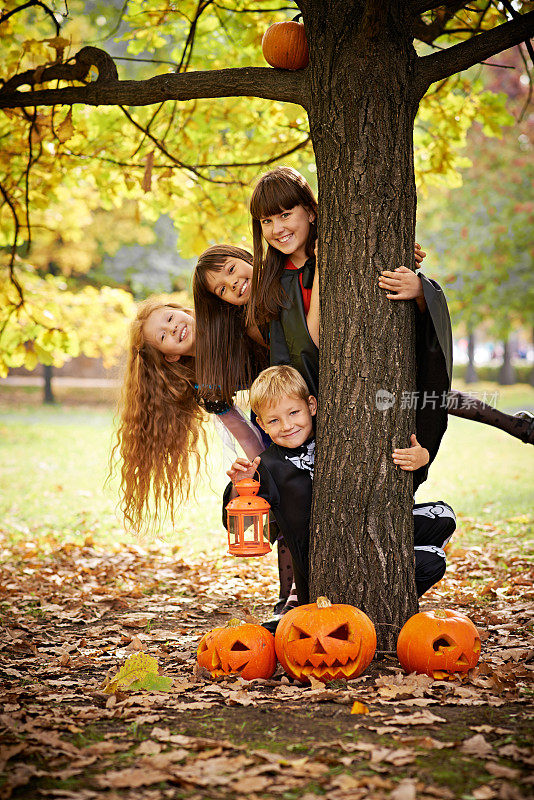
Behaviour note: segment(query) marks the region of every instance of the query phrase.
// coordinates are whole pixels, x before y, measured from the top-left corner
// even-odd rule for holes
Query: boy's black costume
[[[416,313],[416,436],[421,445],[428,449],[430,457],[429,464],[413,472],[414,492],[427,476],[429,466],[435,457],[447,426],[447,404],[444,400],[450,388],[452,372],[452,332],[447,303],[443,292],[436,282],[419,273],[427,307],[426,313]],[[270,323],[270,365],[289,364],[297,369],[305,379],[311,394],[318,398],[319,357],[317,348],[309,334],[299,281],[301,272],[304,288],[312,288],[316,259],[312,256],[299,270],[283,270],[280,283],[288,299],[278,318]]]
[[[300,604],[309,602],[309,531],[311,508],[315,440],[311,439],[299,448],[286,448],[273,444],[262,453],[259,467],[260,483],[259,495],[268,501],[276,522],[292,555],[295,581]],[[440,502],[417,504],[413,508],[414,522],[414,541],[416,568],[415,577],[419,597],[443,576],[446,566],[445,554],[442,548],[455,530],[456,524],[454,512],[446,503]],[[225,489],[223,500],[223,524],[227,527],[225,508],[230,499],[232,482]]]

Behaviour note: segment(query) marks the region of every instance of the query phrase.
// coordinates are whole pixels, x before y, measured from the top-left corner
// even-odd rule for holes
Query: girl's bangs
[[[211,271],[220,272],[223,268],[228,258],[238,258],[252,264],[252,255],[247,251],[234,245],[214,245],[204,252],[199,258],[195,269],[195,273],[205,284],[205,274]]]
[[[306,205],[307,200],[299,186],[293,181],[286,180],[278,176],[273,180],[264,180],[259,183],[253,193],[250,205],[250,211],[253,218],[258,219],[263,219],[283,212],[291,209],[298,205]]]

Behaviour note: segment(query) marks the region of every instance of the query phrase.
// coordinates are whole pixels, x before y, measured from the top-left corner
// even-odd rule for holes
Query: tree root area
[[[249,620],[267,618],[274,585],[274,565],[228,559],[218,563],[182,561],[173,550],[98,547],[89,537],[82,545],[51,546],[47,551],[23,542],[2,541],[0,674],[2,697],[0,720],[0,800],[50,798],[155,800],[161,798],[248,798],[351,800],[355,798],[513,800],[532,797],[532,642],[533,593],[527,558],[487,550],[484,557],[491,562],[491,580],[477,582],[468,551],[450,552],[450,575],[424,599],[426,606],[451,607],[468,614],[478,627],[484,646],[479,664],[467,674],[444,679],[404,673],[393,654],[382,654],[358,679],[306,686],[292,682],[279,667],[272,679],[247,682],[235,674],[216,681],[196,664],[196,648],[203,633],[235,616]],[[159,674],[173,679],[169,691],[110,691],[107,685],[128,657],[143,652],[157,659]]]

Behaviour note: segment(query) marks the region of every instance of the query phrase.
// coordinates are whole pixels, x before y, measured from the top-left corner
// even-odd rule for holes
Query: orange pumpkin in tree
[[[200,666],[206,668],[214,678],[236,673],[246,680],[252,680],[256,678],[270,678],[274,672],[276,665],[274,638],[270,632],[261,626],[248,623],[242,623],[238,620],[231,620],[226,627],[216,628],[204,635],[199,644],[197,651],[197,661]]]
[[[326,683],[339,678],[349,679],[360,675],[372,660],[376,649],[376,632],[373,624],[366,614],[353,606],[345,604],[331,604],[327,598],[319,597],[317,602],[297,607],[284,615],[278,625],[275,636],[276,653],[279,661],[290,676],[302,682],[308,682],[311,676]]]
[[[262,38],[262,49],[264,57],[269,64],[276,68],[291,70],[298,70],[306,67],[309,60],[309,54],[304,25],[294,20],[276,23],[269,27]]]
[[[433,677],[444,677],[439,674],[465,673],[476,665],[480,657],[481,643],[476,627],[467,616],[452,610],[435,610],[417,613],[407,621],[400,632],[397,643],[397,654],[402,667],[409,673],[415,672]]]

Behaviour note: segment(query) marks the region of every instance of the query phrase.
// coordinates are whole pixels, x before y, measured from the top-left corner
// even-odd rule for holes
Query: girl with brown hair
[[[257,376],[268,364],[268,348],[258,328],[246,325],[246,312],[251,293],[252,277],[252,255],[242,248],[227,244],[211,246],[199,257],[193,276],[193,290],[198,338],[196,365],[199,384],[204,387],[203,394],[208,397],[213,386],[218,386],[222,398],[229,401],[237,391],[248,388]],[[277,553],[280,588],[279,599],[274,608],[276,616],[293,607],[297,601],[290,553],[282,537],[277,538]],[[269,437],[257,426],[258,433],[262,436],[263,449],[271,444]],[[256,424],[255,414],[251,413],[252,422]]]
[[[261,176],[250,201],[254,248],[252,294],[248,316],[249,324],[269,324],[270,365],[290,364],[300,371],[314,396],[318,393],[318,283],[314,282],[317,202],[309,185],[301,174],[289,167],[278,167]],[[446,300],[438,283],[403,266],[391,271],[385,271],[377,276],[379,287],[386,291],[388,300],[415,300],[419,311],[416,315],[416,421],[417,437],[428,450],[432,462],[446,428],[448,413],[498,427],[526,443],[534,443],[534,426],[532,418],[511,416],[497,410],[477,399],[451,389],[452,365],[452,332]],[[405,462],[416,448],[412,447],[394,451],[400,467]],[[428,467],[423,464],[414,474],[414,489],[426,478]],[[415,258],[417,267],[425,256],[416,243]]]
[[[216,387],[220,397],[230,403],[236,392],[248,388],[262,369],[268,365],[268,348],[257,329],[247,328],[246,321],[247,306],[251,296],[252,276],[252,255],[246,250],[236,246],[223,244],[210,247],[199,257],[193,276],[193,292],[198,336],[201,343],[197,350],[197,375],[204,395],[208,397],[211,387]]]

